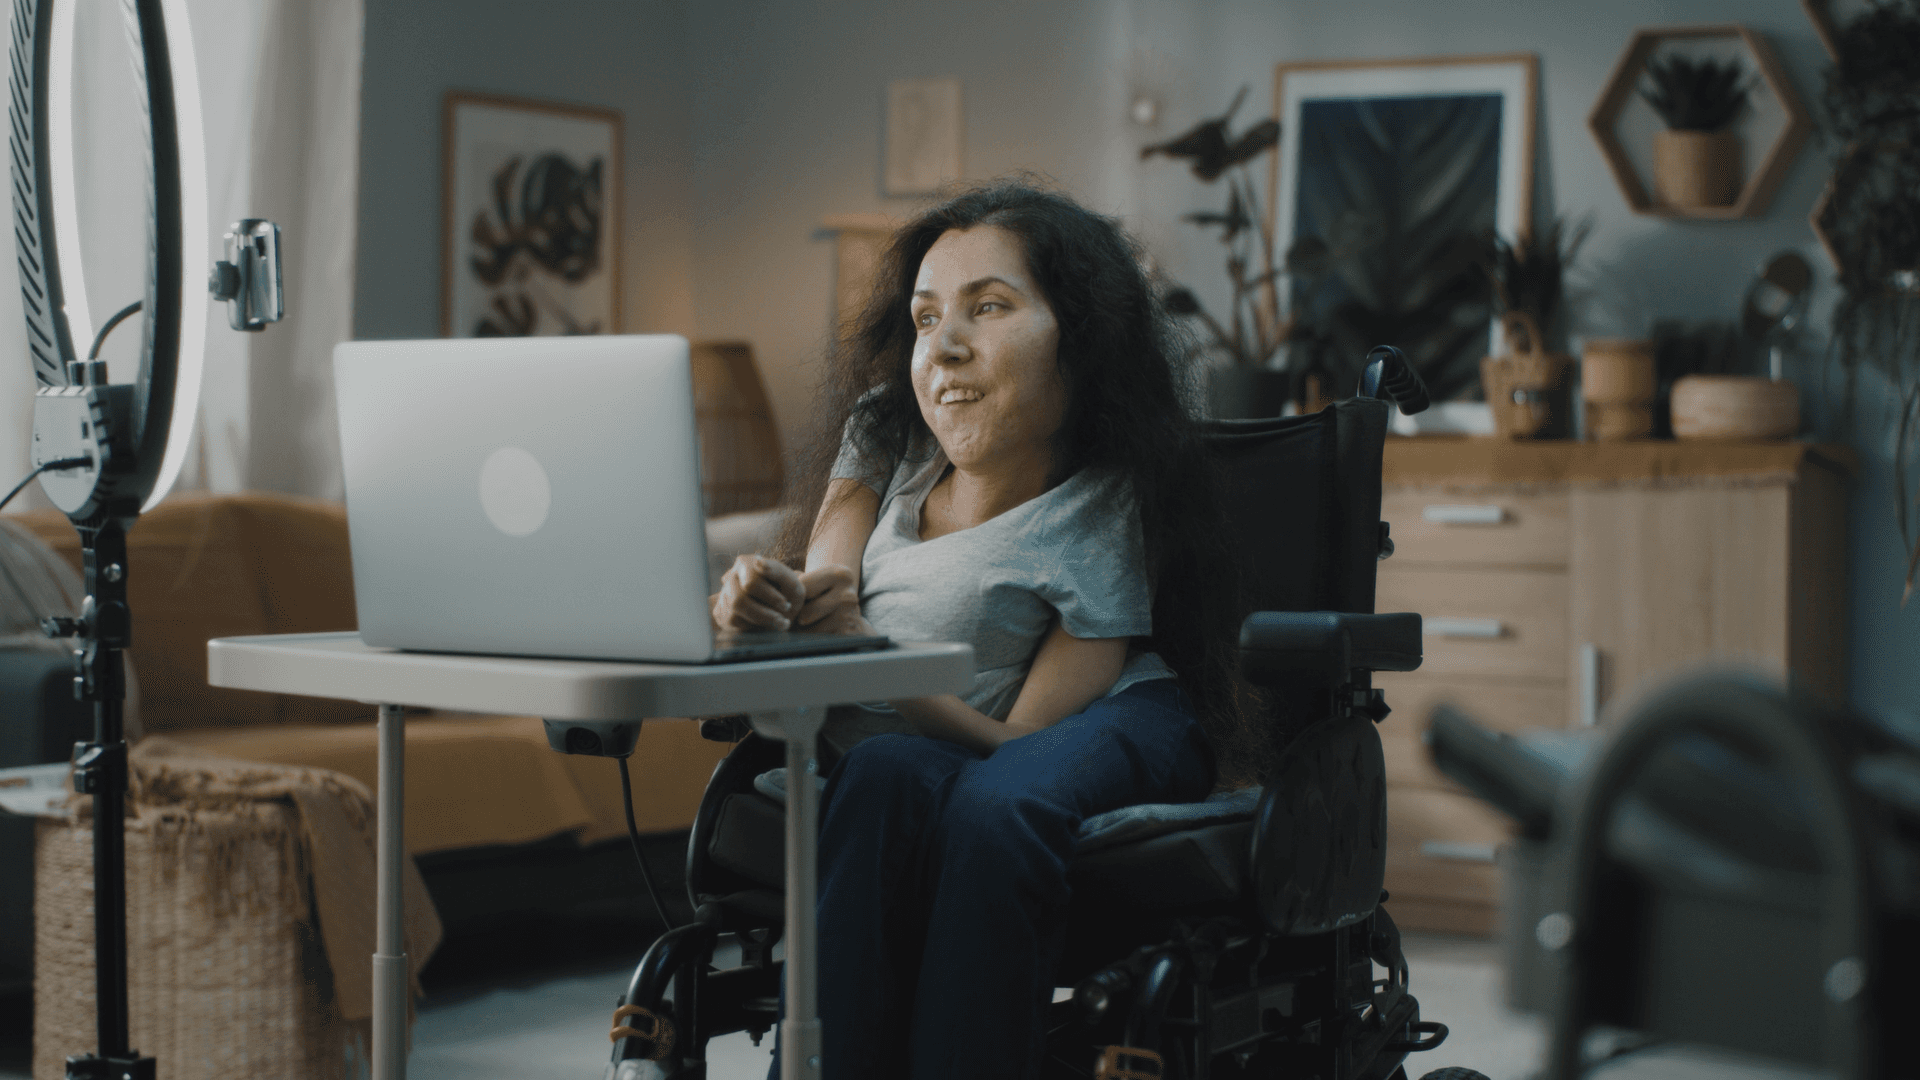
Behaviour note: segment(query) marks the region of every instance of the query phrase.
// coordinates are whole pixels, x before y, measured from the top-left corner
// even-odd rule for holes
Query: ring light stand
[[[73,788],[93,797],[94,905],[97,1013],[97,1052],[67,1059],[68,1080],[154,1080],[155,1062],[129,1046],[124,825],[128,779],[122,653],[131,643],[126,535],[141,512],[164,496],[181,470],[198,398],[206,318],[205,300],[187,286],[206,227],[205,163],[196,73],[183,0],[122,0],[148,137],[144,144],[148,184],[147,287],[141,306],[143,333],[136,381],[109,385],[105,361],[78,358],[68,308],[86,324],[84,284],[79,268],[70,132],[74,2],[15,0],[13,15],[10,114],[15,235],[28,345],[38,386],[34,405],[33,460],[45,493],[70,519],[81,537],[86,597],[77,618],[46,620],[48,635],[75,639],[75,697],[95,703],[95,737],[75,746]],[[215,298],[234,303],[233,327],[257,331],[281,316],[277,229],[265,221],[238,222],[226,238],[228,259],[217,264],[209,286]]]

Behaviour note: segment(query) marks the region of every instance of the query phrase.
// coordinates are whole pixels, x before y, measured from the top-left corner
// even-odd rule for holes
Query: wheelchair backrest
[[[1356,398],[1307,416],[1207,423],[1205,438],[1219,465],[1231,532],[1240,556],[1245,615],[1255,610],[1370,612],[1374,611],[1375,571],[1380,545],[1381,468],[1389,405],[1381,400]]]
[[[1219,466],[1242,582],[1242,618],[1254,611],[1374,612],[1376,568],[1384,542],[1380,515],[1382,462],[1389,404],[1360,397],[1303,417],[1209,423],[1207,437]],[[1384,761],[1378,732],[1363,715],[1339,715],[1323,683],[1272,686],[1245,699],[1260,708],[1287,746],[1263,795],[1249,839],[1253,893],[1263,918],[1272,932],[1293,935],[1322,933],[1368,918],[1378,903],[1385,866],[1386,803]]]

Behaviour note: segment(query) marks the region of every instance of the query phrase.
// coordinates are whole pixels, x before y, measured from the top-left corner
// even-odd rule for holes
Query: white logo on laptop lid
[[[551,504],[551,487],[546,471],[532,454],[517,447],[507,446],[497,450],[486,459],[479,473],[479,495],[482,508],[493,525],[509,536],[524,537],[540,529],[547,519]]]

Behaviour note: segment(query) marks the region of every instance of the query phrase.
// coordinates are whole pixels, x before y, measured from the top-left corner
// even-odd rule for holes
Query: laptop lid
[[[334,356],[344,474],[360,634],[371,645],[422,650],[680,662],[705,661],[714,648],[707,605],[704,518],[687,341],[672,335],[352,342],[340,344]]]

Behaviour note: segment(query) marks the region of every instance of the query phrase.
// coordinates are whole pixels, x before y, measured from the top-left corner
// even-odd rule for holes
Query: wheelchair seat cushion
[[[1160,908],[1234,899],[1240,894],[1246,873],[1246,853],[1251,820],[1262,792],[1258,787],[1218,793],[1198,803],[1135,805],[1087,818],[1078,831],[1071,873],[1076,889],[1092,889],[1111,899],[1137,907]],[[783,818],[787,773],[783,767],[758,774],[753,780],[754,794],[729,797],[722,806],[709,851],[717,863],[764,886],[779,888],[784,871]]]
[[[1076,835],[1075,858],[1123,845],[1145,841],[1172,833],[1201,829],[1212,825],[1251,820],[1262,792],[1257,786],[1216,793],[1202,802],[1177,804],[1143,804],[1119,809],[1093,816],[1083,821]]]

